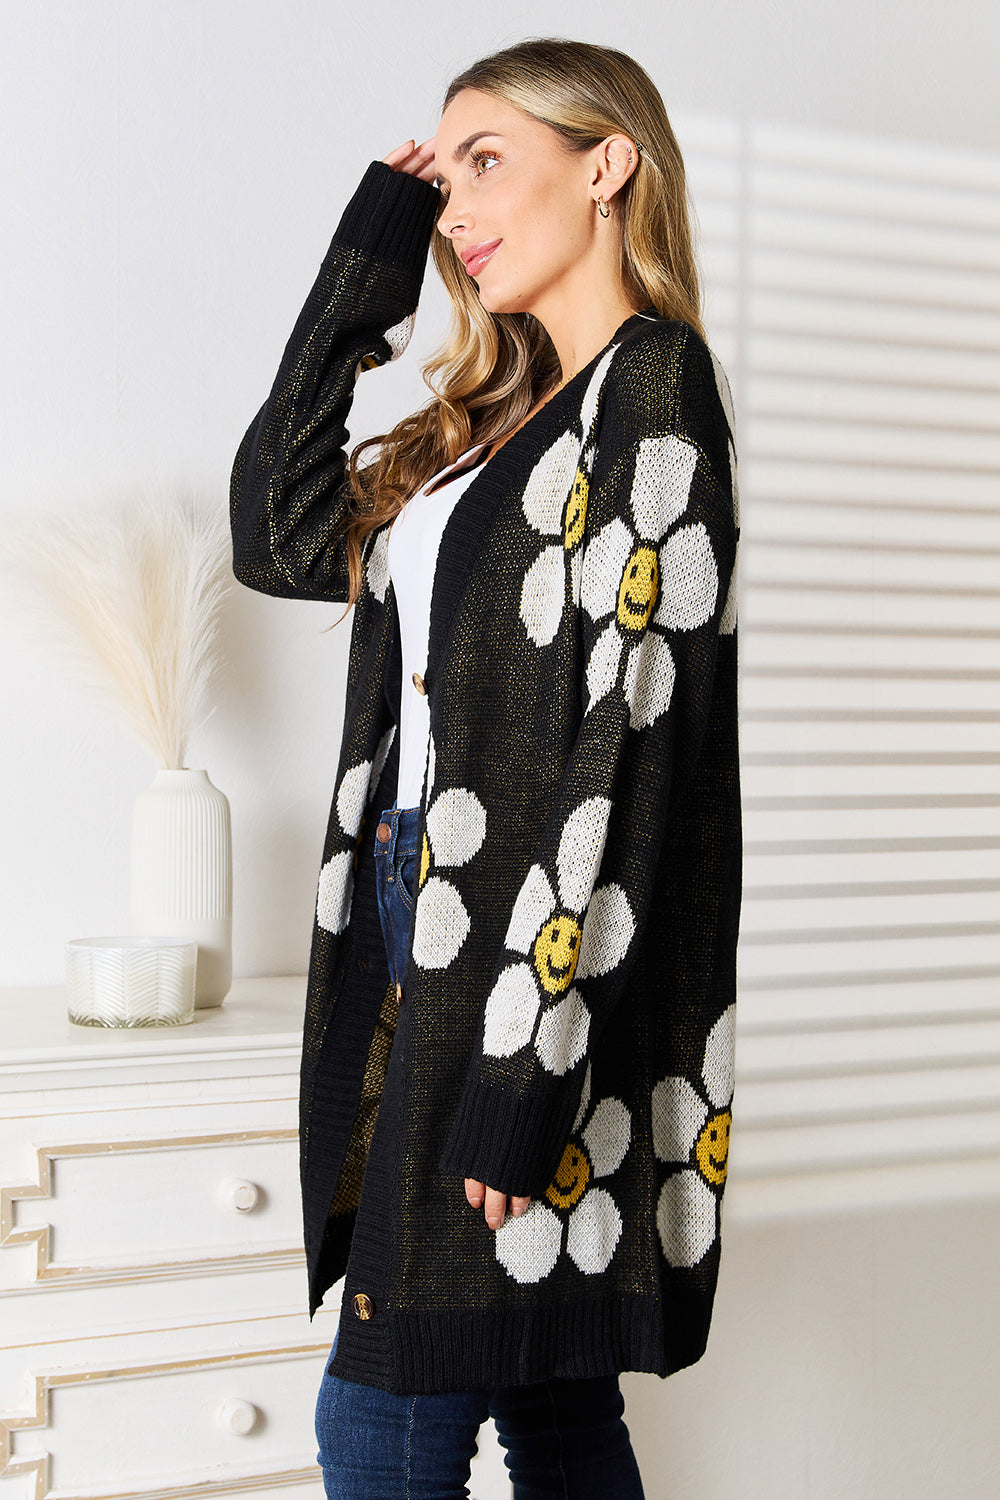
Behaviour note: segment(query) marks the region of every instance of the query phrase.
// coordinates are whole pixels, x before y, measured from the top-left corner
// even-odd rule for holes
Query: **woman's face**
[[[478,287],[481,304],[492,313],[534,312],[539,317],[578,279],[594,239],[597,191],[589,186],[594,168],[590,153],[568,154],[555,131],[504,101],[473,89],[464,89],[445,108],[435,138],[435,178],[445,200],[437,225]]]

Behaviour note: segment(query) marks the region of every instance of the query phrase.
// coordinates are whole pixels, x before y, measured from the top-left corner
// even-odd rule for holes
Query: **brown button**
[[[425,695],[427,691],[423,677],[418,673],[414,672],[412,675],[412,680],[418,692]]]
[[[383,821],[379,823],[376,832],[376,836],[379,841],[386,842],[390,839],[391,833],[391,826],[387,823]]]
[[[371,1319],[374,1311],[372,1302],[369,1296],[364,1293],[359,1293],[354,1296],[353,1301],[354,1312],[359,1319],[366,1321]]]

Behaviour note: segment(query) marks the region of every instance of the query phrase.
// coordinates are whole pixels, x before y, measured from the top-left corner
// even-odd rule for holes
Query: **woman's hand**
[[[465,1179],[466,1196],[471,1206],[477,1209],[485,1205],[485,1217],[490,1228],[497,1231],[504,1222],[508,1201],[508,1196],[488,1187],[482,1182],[471,1179]],[[526,1210],[530,1202],[530,1197],[512,1197],[509,1200],[512,1217],[517,1217]]]
[[[395,170],[407,172],[418,177],[425,182],[432,183],[435,175],[435,160],[433,138],[430,138],[418,147],[412,138],[391,152],[381,160]]]

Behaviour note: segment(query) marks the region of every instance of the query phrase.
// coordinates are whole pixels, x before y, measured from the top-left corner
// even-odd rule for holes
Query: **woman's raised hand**
[[[383,162],[397,171],[403,171],[416,176],[425,182],[432,183],[435,175],[434,139],[430,138],[418,147],[413,139],[402,144],[383,158]]]

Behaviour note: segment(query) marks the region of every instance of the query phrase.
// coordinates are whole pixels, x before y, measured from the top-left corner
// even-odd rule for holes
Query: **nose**
[[[457,203],[453,189],[437,221],[437,229],[447,238],[451,238],[454,234],[467,232],[473,222],[471,215],[466,206]]]

